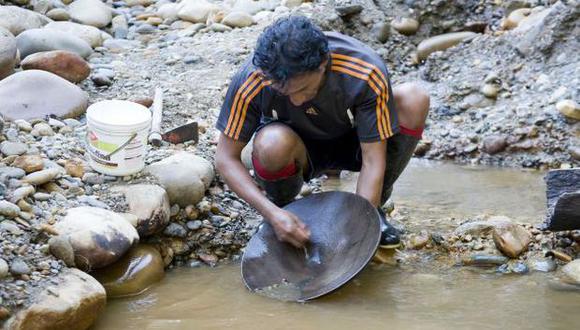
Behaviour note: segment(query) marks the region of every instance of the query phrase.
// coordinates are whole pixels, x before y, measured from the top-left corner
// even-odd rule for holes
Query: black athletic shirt
[[[328,32],[327,36],[331,55],[324,84],[314,99],[297,107],[292,104],[287,96],[282,95],[270,87],[270,82],[260,76],[257,69],[251,62],[251,55],[234,77],[230,85],[216,125],[219,130],[232,139],[248,142],[261,122],[276,119],[291,126],[302,138],[328,140],[341,136],[356,127],[358,138],[363,142],[374,142],[386,139],[397,133],[399,129],[388,72],[381,58],[369,47],[355,39],[338,33]]]

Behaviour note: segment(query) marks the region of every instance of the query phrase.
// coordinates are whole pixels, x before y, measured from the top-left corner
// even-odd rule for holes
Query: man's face
[[[323,83],[325,70],[328,60],[325,60],[316,70],[299,74],[289,80],[283,85],[273,83],[272,86],[278,92],[288,97],[291,103],[295,106],[299,106],[315,98]]]

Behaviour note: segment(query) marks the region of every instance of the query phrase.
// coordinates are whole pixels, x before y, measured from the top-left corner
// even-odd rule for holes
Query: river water
[[[526,275],[500,275],[491,270],[439,265],[435,262],[425,260],[411,266],[369,265],[358,277],[333,294],[305,304],[282,302],[249,293],[243,285],[238,263],[212,268],[180,268],[171,270],[162,281],[143,294],[137,297],[109,301],[106,309],[94,328],[99,329],[386,329],[497,329],[501,328],[522,329],[571,329],[580,324],[580,297],[577,292],[559,291],[551,288],[552,274],[534,273]],[[541,172],[477,167],[462,167],[455,165],[418,161],[414,161],[398,182],[394,196],[397,208],[408,218],[406,226],[413,229],[450,227],[463,219],[482,214],[506,215],[517,221],[536,223],[542,222],[545,211],[545,188]],[[324,184],[325,189],[352,190],[357,179],[354,175],[343,175],[341,179],[330,179]]]

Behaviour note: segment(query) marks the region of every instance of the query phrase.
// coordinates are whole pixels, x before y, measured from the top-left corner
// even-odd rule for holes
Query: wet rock
[[[442,51],[448,48],[455,46],[463,41],[468,40],[477,36],[479,34],[472,32],[453,32],[455,33],[442,34],[422,41],[417,47],[417,55],[419,60],[424,60],[432,53],[436,51]]]
[[[112,188],[111,191],[123,193],[129,205],[129,213],[135,214],[138,218],[136,228],[140,237],[148,236],[160,231],[169,223],[170,211],[169,197],[164,189],[155,185],[137,184],[139,185],[121,186]]]
[[[72,52],[84,58],[86,58],[92,54],[92,49],[88,43],[81,39],[65,32],[52,29],[46,29],[34,29],[25,31],[16,37],[17,46],[22,58],[26,58],[28,55],[40,52],[58,50],[63,50]]]
[[[28,147],[26,144],[18,142],[7,141],[3,141],[0,145],[0,150],[5,156],[20,155],[24,154],[28,151]]]
[[[51,73],[39,70],[26,70],[12,75],[0,81],[0,99],[4,100],[0,104],[0,113],[7,119],[13,120],[18,119],[27,119],[44,118],[49,115],[54,115],[58,117],[75,117],[85,112],[88,102],[88,94],[75,85],[64,79]]]
[[[559,101],[556,105],[556,108],[561,114],[570,119],[576,120],[580,120],[580,108],[577,103],[572,100],[561,100],[563,101]]]
[[[60,31],[77,37],[83,40],[89,44],[93,48],[97,47],[102,46],[103,42],[102,31],[97,28],[93,26],[85,25],[72,22],[52,22],[43,27],[46,29],[50,29]]]
[[[31,273],[31,270],[29,266],[22,260],[18,258],[14,258],[10,264],[10,273],[15,276],[23,275],[27,275]]]
[[[24,31],[32,29],[40,28],[47,24],[52,20],[40,14],[33,11],[14,6],[0,6],[0,27],[3,27],[16,36]]]
[[[527,230],[520,225],[512,223],[512,224],[504,226],[497,226],[494,228],[492,233],[494,242],[497,248],[505,255],[511,258],[516,258],[523,252],[527,250],[528,246],[531,242],[531,236]]]
[[[580,229],[580,220],[577,215],[580,214],[580,168],[573,168],[574,169],[551,170],[547,175],[545,179],[547,186],[547,203],[548,215],[546,221],[547,228],[551,230],[571,230]]]
[[[530,268],[535,271],[542,272],[551,272],[556,270],[557,266],[556,262],[552,259],[545,258],[547,259],[541,259],[533,260],[530,262]]]
[[[75,256],[75,263],[77,267],[86,270],[102,268],[116,261],[132,246],[138,242],[139,238],[136,229],[119,214],[106,210],[93,207],[76,207],[68,210],[66,216],[54,226],[60,235],[67,237],[74,250]]]
[[[27,56],[21,63],[23,70],[41,70],[50,72],[59,76],[73,83],[80,83],[88,77],[90,73],[90,67],[86,61],[81,57],[74,53],[66,51],[49,51],[47,52],[41,52]]]
[[[501,22],[501,25],[502,29],[506,30],[510,30],[516,28],[525,18],[529,16],[531,12],[531,8],[521,8],[515,10],[509,14],[507,18]]]
[[[565,265],[561,270],[564,276],[564,281],[571,284],[580,285],[580,259],[576,259]]]
[[[476,255],[465,256],[461,258],[461,264],[468,266],[489,266],[500,265],[505,264],[509,259],[503,256],[494,255],[478,254],[474,254]]]
[[[187,232],[185,228],[181,225],[176,223],[170,223],[165,229],[163,232],[166,236],[174,237],[183,238],[187,236]]]
[[[0,80],[13,73],[16,62],[17,49],[15,37],[7,30],[1,27],[0,28]]]
[[[382,43],[385,43],[388,39],[390,35],[390,26],[388,23],[382,22],[378,23],[373,26],[373,33],[374,33],[377,40]]]
[[[74,250],[68,238],[64,236],[53,236],[48,241],[50,253],[56,257],[64,262],[67,266],[71,267],[75,267],[75,257]]]
[[[0,258],[0,279],[2,279],[8,276],[9,272],[9,268],[8,264],[4,259]]]
[[[104,287],[109,298],[122,297],[136,295],[142,293],[152,285],[160,281],[164,276],[164,263],[162,257],[157,249],[148,245],[137,245],[129,250],[120,260],[102,269],[96,271],[92,274]]]
[[[212,164],[208,161],[200,157],[184,152],[180,152],[159,162],[148,165],[144,171],[155,176],[168,193],[171,204],[178,204],[183,207],[199,202],[203,197],[207,189],[213,180],[215,174]]]
[[[500,152],[504,150],[507,146],[507,140],[505,136],[491,135],[493,136],[488,136],[483,139],[483,144],[481,150],[486,153],[492,155]]]
[[[417,235],[413,235],[410,237],[407,245],[409,249],[414,249],[418,250],[423,248],[430,242],[431,238],[430,234],[426,231],[422,231]]]
[[[23,182],[28,183],[32,185],[42,185],[52,181],[62,173],[58,168],[50,168],[43,170],[39,171],[29,174],[22,179]]]
[[[412,35],[416,33],[419,27],[419,23],[416,19],[411,18],[400,17],[395,19],[391,22],[391,25],[395,30],[404,35]]]
[[[185,0],[182,6],[178,13],[178,16],[180,19],[194,23],[206,23],[207,19],[211,14],[219,12],[221,9],[221,7],[215,4],[209,2],[205,0]]]
[[[83,24],[101,28],[106,27],[112,21],[112,13],[111,8],[106,5],[102,2],[98,0],[75,0],[69,7],[69,12],[72,20]]]
[[[47,12],[46,16],[51,19],[55,21],[67,21],[70,19],[70,15],[67,10],[66,10],[62,8],[54,8]]]
[[[480,221],[473,221],[462,224],[454,230],[453,235],[461,237],[468,235],[477,236],[482,236],[489,233],[496,227],[504,227],[509,226],[514,223],[507,217],[503,216],[493,216],[486,220]]]
[[[112,20],[112,29],[114,38],[123,39],[127,37],[128,32],[129,28],[127,18],[123,15],[117,15],[119,16],[115,16]]]
[[[253,19],[249,14],[242,12],[231,12],[225,16],[221,22],[221,24],[223,24],[233,28],[241,28],[250,26],[254,24],[255,23]]]
[[[9,329],[36,329],[51,325],[59,329],[86,329],[90,327],[105,308],[106,300],[106,293],[104,288],[91,276],[79,270],[73,268],[64,270],[55,281],[58,285],[51,285],[46,288],[34,299],[34,303],[21,310],[6,322],[5,326]]]

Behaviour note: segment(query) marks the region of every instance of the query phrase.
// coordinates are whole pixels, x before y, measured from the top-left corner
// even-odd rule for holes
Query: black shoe
[[[383,211],[379,208],[379,213],[381,216],[381,234],[380,247],[385,248],[389,248],[391,249],[400,246],[400,234],[398,230],[391,224],[387,221]]]

